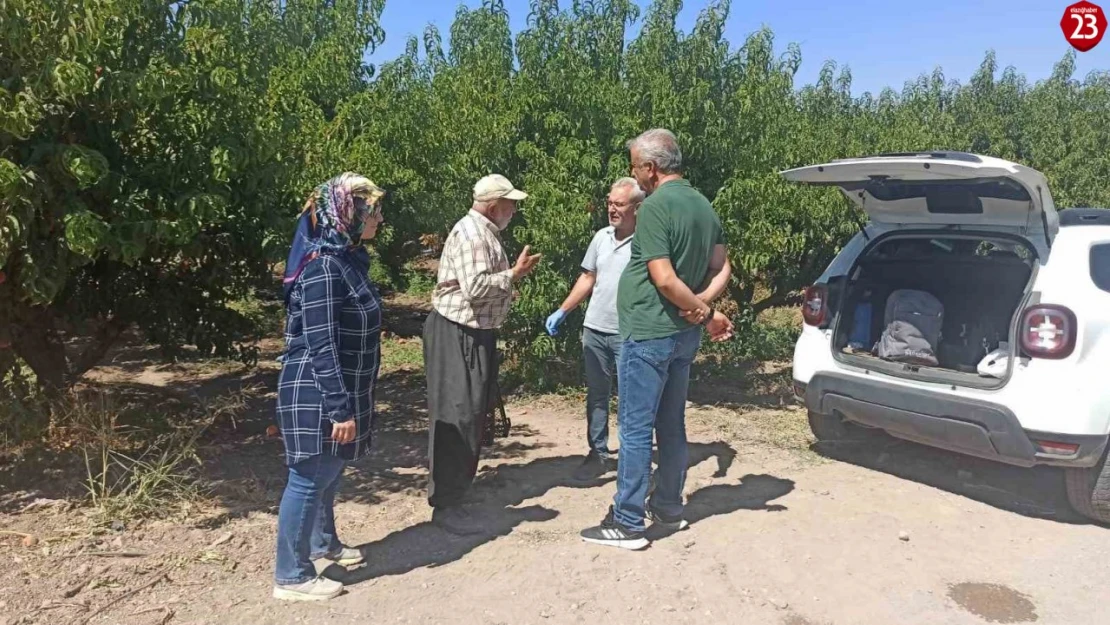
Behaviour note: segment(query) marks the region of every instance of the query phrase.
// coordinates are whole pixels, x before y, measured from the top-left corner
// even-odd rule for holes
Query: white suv
[[[781,172],[786,179],[800,183],[838,187],[869,219],[807,292],[803,309],[804,327],[795,349],[793,368],[795,394],[808,406],[810,427],[820,441],[866,437],[875,429],[915,442],[1019,466],[1049,465],[1065,467],[1068,498],[1077,511],[1100,522],[1110,522],[1110,467],[1106,458],[1110,429],[1110,211],[1087,209],[1056,210],[1044,175],[1009,161],[966,153],[934,152],[891,154],[838,161]],[[886,300],[896,290],[926,291],[944,306],[933,359],[926,363],[879,358],[876,347],[887,325]]]

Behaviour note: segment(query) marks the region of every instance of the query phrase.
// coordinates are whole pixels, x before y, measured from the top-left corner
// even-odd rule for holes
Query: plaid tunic
[[[277,418],[285,446],[286,463],[291,465],[315,455],[328,454],[351,460],[364,456],[370,449],[374,400],[373,392],[380,364],[381,299],[363,270],[347,256],[324,254],[308,262],[291,293],[285,331],[286,348],[278,387]],[[352,418],[357,420],[357,435],[353,442],[341,446],[330,439],[332,422],[344,422]]]
[[[445,242],[439,265],[437,285],[433,295],[433,306],[440,315],[453,322],[471,328],[484,330],[500,328],[508,313],[513,299],[513,284],[511,267],[502,246],[497,227],[488,219],[473,210],[457,222]]]

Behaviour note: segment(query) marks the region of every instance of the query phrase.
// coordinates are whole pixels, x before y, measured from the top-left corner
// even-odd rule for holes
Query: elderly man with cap
[[[433,308],[424,325],[423,344],[430,421],[428,502],[433,508],[433,521],[451,533],[463,535],[480,531],[463,504],[477,470],[485,419],[494,412],[498,371],[496,332],[508,315],[515,283],[531,273],[540,259],[526,246],[514,265],[510,265],[499,236],[516,213],[518,202],[528,197],[501,174],[484,177],[475,184],[472,209],[456,223],[445,241],[439,265],[437,285],[433,294]]]

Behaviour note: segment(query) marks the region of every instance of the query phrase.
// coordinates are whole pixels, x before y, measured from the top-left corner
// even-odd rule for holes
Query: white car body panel
[[[980,400],[1009,409],[1026,431],[1075,435],[1109,435],[1110,427],[1110,293],[1099,288],[1092,279],[1090,264],[1091,246],[1110,243],[1110,225],[1085,225],[1062,228],[1044,178],[1039,172],[1005,161],[983,157],[981,162],[950,162],[928,157],[901,157],[886,159],[853,159],[786,171],[783,177],[803,183],[834,184],[865,179],[874,174],[943,178],[1007,176],[1030,189],[1036,189],[1034,213],[1043,212],[1045,218],[1029,219],[1028,201],[1023,209],[1004,199],[989,213],[987,201],[980,215],[928,215],[922,206],[880,207],[876,210],[865,201],[862,206],[872,218],[865,231],[872,240],[883,233],[961,224],[960,230],[1022,234],[1038,252],[1039,259],[1030,293],[1033,302],[1065,306],[1075,313],[1078,324],[1076,349],[1062,361],[1019,357],[1005,386],[989,390],[910,380],[856,367],[836,360],[832,350],[832,330],[804,325],[794,351],[793,378],[806,386],[818,373],[833,373],[896,388],[919,389],[945,396]],[[851,239],[818,280],[822,283],[849,271],[870,240],[862,232]],[[1044,223],[1049,224],[1049,236],[1045,237]],[[902,216],[900,224],[892,215]]]

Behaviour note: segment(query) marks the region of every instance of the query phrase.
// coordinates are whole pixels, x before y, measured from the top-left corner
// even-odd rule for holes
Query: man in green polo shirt
[[[601,525],[584,530],[581,537],[588,542],[638,550],[647,546],[645,519],[670,529],[684,529],[682,496],[688,460],[685,424],[685,408],[691,365],[700,346],[703,325],[715,342],[731,338],[733,326],[726,316],[713,310],[711,303],[724,292],[731,274],[720,221],[708,200],[681,176],[682,155],[673,133],[658,129],[646,132],[629,143],[633,176],[648,196],[640,207],[630,260],[619,282],[617,301],[620,334],[623,341],[618,365],[620,449],[616,497]],[[654,491],[647,502],[650,481],[653,431],[658,445],[659,459]]]

